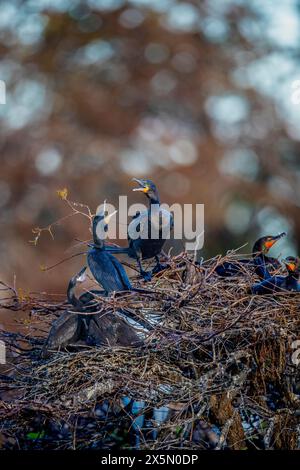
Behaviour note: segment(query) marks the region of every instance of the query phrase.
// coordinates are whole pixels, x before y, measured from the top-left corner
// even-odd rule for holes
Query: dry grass
[[[299,371],[292,363],[292,342],[300,338],[299,298],[297,294],[287,293],[265,296],[251,296],[246,291],[255,280],[255,276],[246,270],[240,278],[222,279],[214,273],[216,265],[225,258],[210,260],[196,267],[184,253],[170,260],[171,267],[143,286],[150,291],[149,295],[132,293],[117,298],[99,299],[99,309],[103,315],[125,308],[135,316],[147,321],[154,317],[158,320],[150,331],[144,331],[144,346],[137,348],[111,347],[91,348],[83,347],[67,352],[55,352],[47,359],[40,359],[39,355],[50,321],[66,307],[62,304],[37,296],[19,301],[14,292],[3,301],[6,308],[31,309],[31,334],[27,336],[2,332],[1,336],[11,349],[19,352],[13,362],[13,371],[2,383],[3,400],[0,404],[1,429],[6,448],[104,448],[133,446],[138,444],[140,448],[157,449],[191,448],[272,449],[299,449],[300,432],[299,409]],[[144,401],[145,407],[140,413],[146,416],[141,430],[135,423],[136,414],[132,410],[132,401]],[[153,417],[153,410],[163,406],[168,407],[169,412],[166,420],[158,426]],[[123,397],[128,397],[132,400],[127,407]]]

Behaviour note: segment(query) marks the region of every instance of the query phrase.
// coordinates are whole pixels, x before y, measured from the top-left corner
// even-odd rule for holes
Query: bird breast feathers
[[[149,216],[151,221],[151,226],[157,229],[168,226],[173,225],[173,221],[172,214],[166,210],[161,208],[155,209],[155,208],[150,211],[152,212],[146,211],[141,212],[140,215],[131,222],[132,226],[137,227],[139,224],[141,233],[145,227],[149,225]]]

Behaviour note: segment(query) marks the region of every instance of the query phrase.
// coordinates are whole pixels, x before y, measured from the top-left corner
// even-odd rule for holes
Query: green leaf
[[[43,431],[39,432],[34,432],[28,433],[26,437],[31,440],[41,439],[41,438],[45,437],[45,432]]]

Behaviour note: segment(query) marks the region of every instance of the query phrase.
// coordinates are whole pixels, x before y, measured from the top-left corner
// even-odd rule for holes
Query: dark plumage
[[[131,222],[128,229],[128,248],[112,249],[113,252],[125,253],[130,257],[137,261],[141,274],[145,280],[150,280],[152,276],[150,272],[146,272],[143,268],[142,264],[142,260],[156,258],[156,265],[152,273],[157,272],[165,268],[160,262],[158,255],[160,254],[167,237],[173,228],[174,223],[172,214],[160,206],[160,200],[157,188],[151,180],[147,179],[141,179],[133,178],[139,184],[139,188],[134,188],[133,191],[140,191],[144,193],[149,200],[149,209],[145,211],[136,213]]]
[[[269,271],[270,267],[277,269],[281,266],[277,259],[270,257],[267,255],[271,247],[286,234],[284,232],[276,236],[266,236],[262,237],[256,241],[253,247],[252,252],[252,259],[241,259],[237,261],[246,267],[252,267],[257,275],[261,280],[266,279],[271,276]],[[242,270],[240,265],[236,263],[232,262],[225,262],[216,267],[217,274],[223,277],[229,277],[236,276],[242,274]]]
[[[128,247],[124,248],[120,247],[105,246],[105,250],[107,254],[113,253],[116,254],[126,254],[137,261],[139,267],[140,273],[145,280],[151,280],[152,274],[144,270],[142,264],[142,260],[156,258],[156,265],[152,273],[158,272],[166,267],[160,263],[159,255],[166,240],[174,225],[173,217],[171,213],[161,207],[158,191],[154,183],[148,179],[141,179],[133,178],[139,184],[139,188],[134,188],[133,191],[140,191],[144,193],[149,200],[149,209],[145,211],[136,213],[128,227]],[[98,224],[101,219],[94,218],[93,226]],[[99,245],[99,239],[94,237],[94,246]],[[103,248],[100,241],[101,248]]]
[[[300,258],[298,257],[294,257],[290,256],[284,260],[284,262],[288,271],[287,284],[286,282],[287,288],[290,291],[300,292],[300,286],[299,282],[300,274]]]
[[[259,295],[267,294],[271,294],[275,292],[286,291],[292,291],[299,292],[300,290],[299,280],[300,270],[300,262],[299,258],[289,257],[284,260],[288,273],[288,276],[271,276],[259,283],[254,284],[251,288],[251,293]]]
[[[108,216],[104,210],[104,212],[95,216],[93,220],[93,224],[92,228],[94,244],[90,246],[87,257],[88,265],[94,277],[99,284],[103,286],[104,291],[91,291],[84,294],[79,298],[82,299],[83,295],[88,301],[93,293],[98,293],[98,295],[107,295],[112,292],[130,291],[147,294],[151,292],[144,289],[132,287],[132,286],[125,270],[120,262],[111,254],[110,249],[106,245],[104,241],[104,233],[107,231],[110,218],[114,215],[116,211]],[[136,320],[133,314],[125,314]],[[112,250],[117,253],[120,251],[116,248]]]
[[[78,313],[73,313],[68,310],[60,315],[58,319],[54,321],[51,328],[47,339],[43,348],[42,356],[46,356],[49,349],[53,349],[64,348],[68,345],[73,344],[86,337],[88,329],[88,320],[85,316]],[[69,302],[74,308],[75,312],[89,311],[95,307],[90,301],[85,303],[76,297],[75,290],[77,283],[83,281],[86,268],[85,268],[70,279],[67,291],[67,297]]]
[[[104,239],[99,237],[98,233],[107,230],[109,220],[115,213],[108,215],[104,213],[95,216],[93,220],[93,236],[94,244],[88,252],[87,259],[88,265],[96,281],[103,287],[106,294],[113,292],[132,290],[131,284],[125,270],[120,262],[106,249]]]
[[[78,282],[84,282],[86,266],[76,276],[72,277],[69,283],[67,294],[68,300],[74,309],[74,313],[70,310],[63,313],[58,319],[53,322],[51,329],[42,351],[42,356],[46,358],[50,349],[64,349],[68,346],[75,346],[79,344],[92,346],[109,345],[132,346],[137,346],[142,344],[141,340],[138,336],[133,328],[121,317],[111,312],[107,312],[104,318],[101,313],[97,313],[98,307],[98,303],[94,295],[101,295],[104,291],[91,291],[81,295],[78,299],[75,294],[75,289]]]
[[[269,271],[270,266],[277,269],[281,266],[277,259],[268,256],[269,251],[273,246],[273,245],[287,234],[283,232],[275,236],[270,235],[262,237],[256,241],[253,247],[252,253],[255,272],[260,279],[266,279],[272,276]]]

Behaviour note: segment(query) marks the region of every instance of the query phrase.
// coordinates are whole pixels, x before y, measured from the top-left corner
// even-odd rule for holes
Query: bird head
[[[132,190],[135,191],[139,191],[144,193],[151,200],[159,202],[159,197],[157,188],[155,184],[149,179],[145,179],[133,178],[133,182],[134,181],[140,185]]]
[[[101,206],[101,210],[98,212],[94,218],[94,224],[97,225],[101,222],[105,232],[108,230],[108,226],[109,222],[114,215],[119,211],[116,210],[114,211],[109,214],[108,210],[106,208],[106,202],[105,200],[103,206]]]
[[[285,236],[286,236],[286,232],[283,232],[279,234],[274,236],[270,235],[262,237],[256,241],[253,248],[253,252],[256,253],[260,253],[267,254],[276,242]]]
[[[297,257],[290,256],[283,260],[283,261],[287,269],[290,274],[295,273],[299,273],[300,271],[300,258],[298,257]]]

